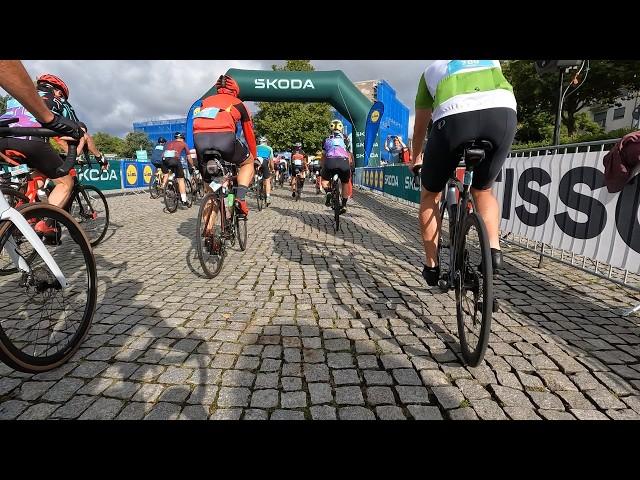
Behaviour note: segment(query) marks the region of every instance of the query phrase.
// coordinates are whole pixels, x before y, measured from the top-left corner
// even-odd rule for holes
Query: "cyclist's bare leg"
[[[71,195],[72,190],[74,185],[74,179],[69,175],[53,179],[55,186],[48,198],[48,202],[53,205],[62,208],[66,205]]]
[[[186,194],[185,179],[183,178],[178,178],[177,181],[180,195],[181,194]]]
[[[476,207],[485,224],[489,238],[490,248],[498,250],[500,249],[499,238],[499,205],[491,189],[482,190],[470,188],[476,203]]]
[[[167,174],[163,174],[162,181],[162,187],[165,188],[168,182],[169,174],[170,173],[165,173]]]
[[[419,215],[419,222],[426,262],[425,263],[427,267],[435,267],[437,262],[437,246],[438,234],[440,227],[440,212],[439,205],[441,193],[430,192],[423,188],[421,192],[421,197]]]
[[[249,186],[253,180],[255,171],[254,168],[254,157],[250,154],[246,161],[241,165],[238,171],[237,180],[238,185]]]

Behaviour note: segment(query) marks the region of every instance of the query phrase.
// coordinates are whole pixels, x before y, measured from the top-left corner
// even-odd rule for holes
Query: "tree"
[[[328,127],[331,120],[331,111],[329,105],[324,103],[308,103],[304,104],[292,102],[258,102],[259,111],[254,118],[254,122],[257,135],[263,135],[267,137],[272,148],[276,151],[290,150],[295,142],[301,142],[306,153],[314,152],[321,148],[322,142],[326,136]],[[309,60],[288,60],[284,66],[273,65],[272,70],[277,71],[313,71],[314,67]]]
[[[124,148],[124,140],[118,137],[102,132],[98,132],[93,135],[93,139],[97,149],[103,153],[121,155]]]
[[[142,132],[129,132],[125,137],[121,151],[119,153],[125,158],[135,158],[135,152],[138,150],[149,150],[153,148],[153,145],[146,134]]]
[[[585,81],[586,68],[576,79],[576,70],[571,70],[565,77],[565,90],[571,81],[584,82],[579,88],[571,88],[565,97],[562,114],[562,124],[566,126],[568,137],[585,132],[580,132],[580,125],[586,126],[584,120],[579,121],[578,112],[584,108],[597,105],[607,108],[613,106],[618,99],[623,98],[640,89],[640,72],[637,61],[591,60],[588,74]],[[557,105],[558,75],[539,76],[536,72],[533,61],[523,60],[504,61],[503,72],[513,87],[518,105],[518,115],[520,123],[517,138],[521,141],[537,141],[545,139],[540,128],[542,123],[554,124]]]

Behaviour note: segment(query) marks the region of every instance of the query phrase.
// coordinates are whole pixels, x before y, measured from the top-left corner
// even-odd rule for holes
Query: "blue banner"
[[[201,105],[203,99],[197,99],[192,105],[189,110],[187,115],[186,124],[186,131],[185,140],[190,149],[195,148],[193,140],[193,120],[194,110]]]
[[[365,129],[365,151],[364,166],[368,165],[370,155],[379,129],[381,119],[384,113],[384,104],[380,101],[376,101],[372,106],[367,117]]]
[[[133,161],[125,161],[127,160],[121,162],[122,174],[122,185],[124,189],[139,188],[139,180],[141,176],[141,170],[139,162]]]
[[[364,168],[362,176],[362,185],[371,189],[382,191],[384,190],[384,167],[368,167]]]

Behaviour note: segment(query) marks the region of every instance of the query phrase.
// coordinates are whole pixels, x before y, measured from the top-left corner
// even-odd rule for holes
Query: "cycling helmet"
[[[260,136],[259,139],[259,143],[262,144],[267,144],[267,138],[264,136]]]
[[[330,124],[330,130],[333,132],[337,132],[335,131],[342,133],[344,129],[343,123],[339,120],[338,119],[334,119]]]
[[[239,86],[235,80],[231,77],[227,75],[221,75],[216,82],[215,86],[218,93],[228,94],[237,97],[239,96],[240,90]]]
[[[174,135],[174,139],[185,139],[185,138],[184,134],[180,132],[176,132]]]
[[[62,91],[65,99],[69,99],[69,89],[64,81],[58,77],[54,75],[50,74],[41,74],[37,79],[37,84],[39,85],[43,84],[47,84]]]
[[[159,144],[163,144],[167,142],[167,140],[163,137],[159,137],[157,141]]]
[[[297,142],[293,145],[295,151],[296,150],[300,150],[302,149],[302,145],[301,142]]]
[[[77,122],[80,127],[86,132],[88,132],[88,129],[85,123],[81,122]]]

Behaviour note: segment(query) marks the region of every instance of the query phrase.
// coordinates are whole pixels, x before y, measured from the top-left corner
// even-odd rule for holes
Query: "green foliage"
[[[6,96],[1,96],[0,94],[0,115],[4,114],[6,111],[6,106],[8,99],[8,95]]]
[[[125,158],[135,158],[135,152],[138,150],[151,150],[153,147],[153,145],[146,134],[142,132],[129,132],[125,137],[121,151],[118,153]]]
[[[97,149],[101,152],[108,154],[115,154],[119,156],[123,154],[121,153],[124,149],[124,140],[118,137],[102,132],[98,132],[93,135],[93,139]]]
[[[589,72],[584,83],[572,92],[573,88],[569,90],[563,104],[562,121],[567,137],[576,138],[582,135],[594,135],[598,132],[597,127],[589,123],[578,112],[584,108],[598,105],[605,109],[614,105],[617,99],[627,97],[640,89],[640,69],[637,61],[611,60],[591,60]],[[513,87],[517,101],[519,126],[516,139],[520,142],[533,143],[552,139],[558,91],[558,74],[539,76],[535,70],[534,62],[529,60],[513,60],[503,62],[503,72]],[[574,78],[577,71],[570,71],[565,77],[565,89]],[[576,81],[581,82],[587,72],[583,71]]]

